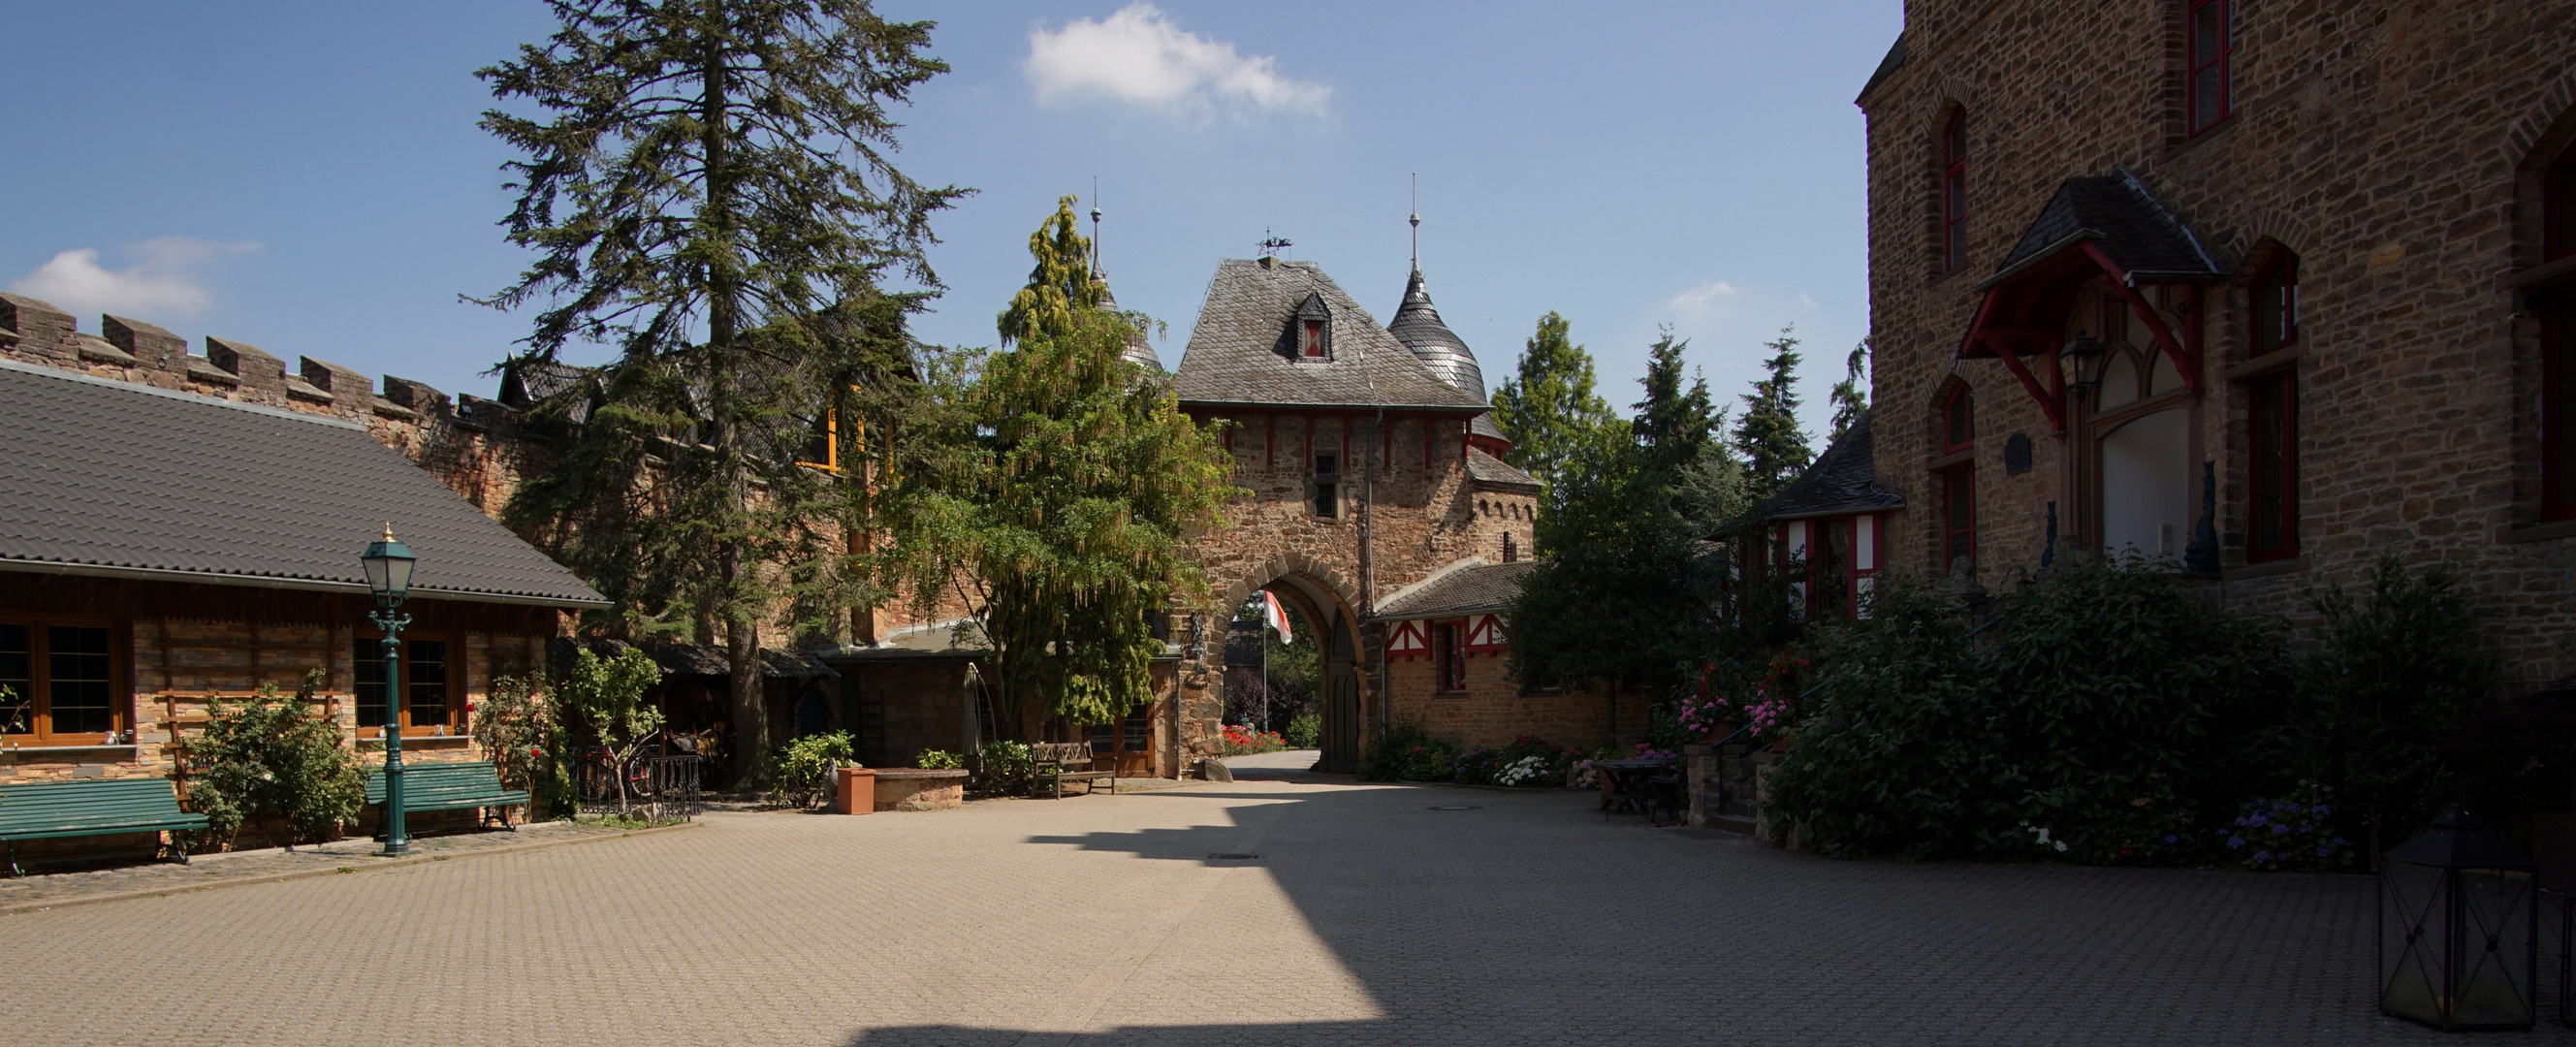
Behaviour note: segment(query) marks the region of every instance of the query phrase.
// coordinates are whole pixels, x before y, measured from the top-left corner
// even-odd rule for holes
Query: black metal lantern
[[[362,555],[361,560],[370,589],[380,604],[390,607],[398,606],[406,600],[416,558],[404,543],[396,540],[388,523],[381,539],[370,544]]]
[[[2107,352],[2100,342],[2080,328],[2075,337],[2060,351],[2070,373],[2065,376],[2067,389],[2078,399],[2084,398],[2099,381],[2102,364]]]
[[[2532,1028],[2535,1020],[2538,919],[2536,863],[2484,829],[2479,820],[2454,804],[2435,820],[2430,831],[2381,855],[2379,934],[2380,1007],[2383,1013],[2450,1031]]]

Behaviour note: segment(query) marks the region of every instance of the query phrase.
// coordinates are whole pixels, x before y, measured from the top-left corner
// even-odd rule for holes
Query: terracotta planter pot
[[[837,769],[836,812],[844,814],[867,814],[875,811],[876,770],[862,767],[842,767]]]

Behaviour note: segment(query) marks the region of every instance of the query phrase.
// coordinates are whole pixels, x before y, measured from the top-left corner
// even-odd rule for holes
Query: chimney
[[[0,348],[24,355],[71,360],[76,354],[67,342],[77,325],[70,314],[44,301],[20,295],[0,292]]]
[[[238,377],[245,389],[281,396],[287,392],[284,366],[281,360],[251,344],[206,336],[206,359],[217,367]]]
[[[104,337],[112,344],[135,358],[140,366],[182,376],[187,375],[188,359],[184,339],[156,325],[111,314],[103,314],[101,327]]]

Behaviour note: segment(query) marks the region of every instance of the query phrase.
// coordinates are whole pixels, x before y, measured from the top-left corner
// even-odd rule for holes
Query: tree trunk
[[[733,406],[741,291],[733,241],[736,216],[731,212],[734,177],[729,154],[729,74],[725,49],[725,14],[720,0],[706,0],[708,40],[702,66],[702,143],[706,172],[706,197],[700,218],[713,249],[708,252],[708,424],[729,511],[739,520],[747,510],[747,496]],[[749,572],[758,568],[744,563],[739,544],[728,544],[721,554],[720,614],[728,653],[737,782],[762,782],[761,762],[770,745],[758,655],[757,608],[744,605]]]

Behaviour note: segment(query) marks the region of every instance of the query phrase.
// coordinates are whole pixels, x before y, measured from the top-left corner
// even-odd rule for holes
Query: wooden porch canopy
[[[2180,220],[2154,199],[2131,173],[2121,168],[2114,175],[2068,178],[2016,245],[2000,270],[1977,285],[1984,298],[1957,354],[1957,358],[1999,357],[2062,433],[2067,426],[2063,375],[2057,360],[2068,318],[2083,284],[2104,276],[2122,295],[2191,388],[2201,385],[2199,325],[2187,324],[2177,333],[2139,290],[2141,285],[2184,284],[2192,287],[2188,312],[2198,313],[2199,285],[2225,279],[2227,273]],[[2027,365],[2025,356],[2044,357],[2045,382]]]

